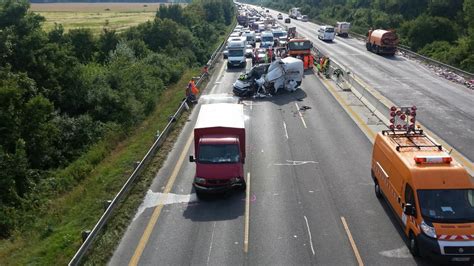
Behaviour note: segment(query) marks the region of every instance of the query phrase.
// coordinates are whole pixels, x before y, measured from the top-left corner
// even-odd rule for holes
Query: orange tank
[[[366,42],[366,46],[367,50],[379,54],[387,54],[394,55],[396,51],[399,40],[396,32],[379,29],[375,30],[369,30],[368,37]]]

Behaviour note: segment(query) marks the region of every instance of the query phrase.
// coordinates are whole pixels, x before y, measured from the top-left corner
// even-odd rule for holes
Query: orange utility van
[[[408,246],[413,255],[434,258],[438,262],[451,262],[455,261],[474,262],[474,185],[468,172],[458,163],[439,145],[422,131],[411,128],[407,131],[397,130],[388,130],[378,133],[374,143],[371,169],[373,179],[375,183],[375,195],[386,200],[398,219],[409,241]]]

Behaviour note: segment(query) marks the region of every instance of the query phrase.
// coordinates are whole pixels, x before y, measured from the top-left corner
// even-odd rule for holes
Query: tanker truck
[[[398,37],[395,32],[379,29],[374,30],[369,30],[366,45],[367,50],[379,54],[394,55],[396,51],[399,41]]]

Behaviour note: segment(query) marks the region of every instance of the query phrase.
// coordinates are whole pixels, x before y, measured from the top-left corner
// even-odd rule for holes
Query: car
[[[308,16],[307,15],[303,15],[300,20],[303,22],[307,22],[308,20]]]
[[[247,44],[246,47],[245,52],[245,56],[248,58],[252,57],[253,53],[253,46],[249,44]]]
[[[284,22],[287,23],[291,23],[291,19],[289,18],[285,18]]]
[[[258,32],[255,36],[256,42],[261,42],[261,34],[259,33]]]
[[[223,58],[226,59],[228,58],[228,48],[227,45],[224,49],[223,54]]]
[[[286,36],[280,36],[282,37],[278,37],[277,42],[278,46],[282,47],[287,45],[287,43],[288,37]]]
[[[269,10],[267,8],[265,12],[267,12],[268,14]]]
[[[263,48],[258,48],[255,53],[256,61],[256,63],[262,63],[266,62],[267,54],[267,49]]]
[[[277,16],[278,21],[279,20],[282,20],[283,18],[283,16],[280,12]]]

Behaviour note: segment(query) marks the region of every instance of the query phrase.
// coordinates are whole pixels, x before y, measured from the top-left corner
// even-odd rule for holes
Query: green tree
[[[97,45],[92,32],[90,29],[80,28],[82,29],[73,29],[69,31],[66,35],[71,45],[76,58],[78,58],[81,63],[87,63],[92,61],[94,55],[97,50]]]
[[[406,22],[402,24],[400,32],[404,35],[408,42],[409,46],[416,51],[426,45],[435,41],[441,41],[454,42],[458,37],[456,32],[452,24],[448,19],[440,17],[432,17],[425,15],[423,15],[412,21]]]

